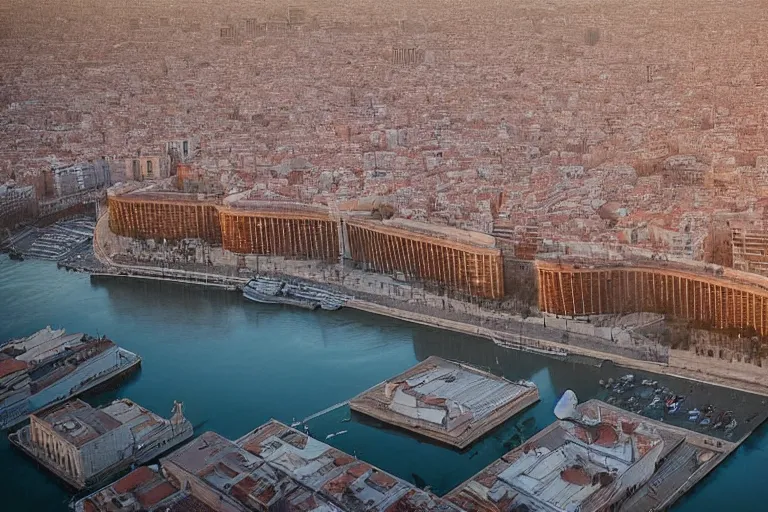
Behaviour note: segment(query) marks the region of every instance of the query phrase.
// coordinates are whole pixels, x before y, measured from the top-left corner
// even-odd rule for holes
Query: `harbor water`
[[[627,372],[610,364],[588,365],[503,349],[489,341],[350,310],[314,311],[249,302],[237,293],[169,283],[121,279],[92,282],[88,275],[58,270],[55,263],[43,261],[14,261],[0,254],[0,340],[27,335],[48,325],[74,332],[104,335],[143,357],[143,370],[120,386],[87,398],[93,404],[103,404],[120,397],[129,398],[165,417],[170,415],[174,400],[184,401],[186,415],[199,433],[209,429],[233,440],[271,418],[290,424],[347,399],[432,355],[469,362],[514,380],[530,379],[539,386],[541,401],[461,453],[350,414],[348,407],[337,408],[307,422],[313,436],[325,442],[442,495],[553,421],[552,407],[563,390],[573,388],[582,401],[605,392],[598,386],[599,379],[617,378]],[[675,511],[730,510],[764,510],[768,492],[760,476],[768,465],[768,427],[762,426],[728,459],[675,506]],[[0,511],[65,511],[71,494],[34,463],[11,448],[4,433],[0,439]],[[672,379],[664,379],[663,384],[691,396],[729,407],[744,417],[766,407],[764,398]]]

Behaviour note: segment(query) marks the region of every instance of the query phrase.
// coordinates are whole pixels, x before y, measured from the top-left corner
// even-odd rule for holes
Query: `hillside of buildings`
[[[45,0],[33,3],[9,0],[0,5],[0,180],[45,189],[43,170],[107,157],[113,181],[171,174],[173,158],[186,160],[205,191],[225,193],[248,191],[251,199],[286,200],[329,205],[373,196],[393,206],[399,217],[489,232],[535,226],[542,239],[633,244],[693,258],[717,260],[718,230],[735,215],[752,229],[761,231],[768,188],[768,88],[764,3],[758,0],[639,1],[581,0],[357,2],[207,1],[137,2]],[[133,160],[150,158],[149,171]]]

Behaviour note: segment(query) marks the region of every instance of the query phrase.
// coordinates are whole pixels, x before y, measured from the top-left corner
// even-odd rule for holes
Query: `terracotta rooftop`
[[[466,510],[602,510],[629,496],[633,506],[622,505],[621,510],[637,512],[652,509],[666,509],[679,491],[698,479],[722,459],[727,448],[717,451],[704,446],[717,446],[713,439],[688,440],[697,434],[618,409],[595,399],[576,407],[582,418],[579,422],[556,421],[538,433],[526,443],[508,453],[450,492],[445,498]],[[701,460],[700,465],[690,464],[690,460]],[[629,477],[634,486],[625,483]]]
[[[78,512],[136,512],[138,505],[142,511],[151,512],[214,512],[212,509],[186,491],[179,490],[159,473],[154,471],[148,467],[144,466],[135,470],[116,482],[97,491],[76,503],[74,508]]]
[[[127,475],[116,482],[112,486],[116,493],[121,494],[130,491],[151,480],[156,477],[156,474],[146,466],[142,466]]]
[[[25,370],[29,367],[26,362],[18,360],[14,358],[8,358],[0,360],[0,379],[17,372]]]
[[[146,491],[141,493],[137,493],[137,497],[139,501],[144,508],[148,508],[177,492],[177,489],[168,482],[164,481]]]

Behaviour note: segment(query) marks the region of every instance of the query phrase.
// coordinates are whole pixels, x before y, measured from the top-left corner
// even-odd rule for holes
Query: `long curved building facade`
[[[502,251],[482,235],[422,226],[349,218],[341,224],[325,211],[290,207],[249,209],[226,207],[209,200],[194,200],[185,195],[163,194],[127,194],[108,198],[110,228],[115,234],[129,238],[174,240],[197,238],[236,254],[251,254],[338,262],[343,250],[351,260],[367,270],[388,274],[403,274],[407,280],[429,282],[475,297],[498,299],[504,298],[504,262]],[[711,328],[768,334],[768,291],[759,287],[687,271],[648,266],[586,268],[538,260],[536,264],[539,310],[551,314],[580,316],[645,312],[666,314]]]
[[[222,248],[240,254],[274,255],[292,258],[313,259],[328,261],[337,261],[340,255],[339,234],[339,224],[326,215],[308,212],[254,211],[220,207],[219,213],[222,235]]]
[[[768,292],[759,288],[735,283],[728,280],[678,270],[644,267],[585,268],[539,262],[537,266],[539,285],[539,307],[541,311],[553,314],[580,316],[637,312],[650,312],[666,314],[714,329],[731,329],[768,334]]]
[[[239,255],[259,255],[338,262],[344,250],[352,261],[371,271],[390,274],[401,273],[408,279],[435,283],[471,296],[499,299],[504,296],[503,260],[501,252],[486,235],[452,232],[448,236],[439,233],[419,232],[403,227],[394,227],[381,222],[356,219],[341,222],[331,218],[328,212],[295,206],[267,207],[263,206],[239,207],[223,206],[212,201],[192,200],[185,195],[161,194],[126,194],[109,197],[110,228],[114,234],[131,238],[177,240],[188,238],[198,238]],[[343,245],[341,237],[346,232]]]
[[[483,247],[386,226],[379,223],[353,222],[346,224],[352,261],[366,265],[368,269],[383,273],[391,273],[400,272],[410,279],[440,283],[451,289],[475,296],[496,299],[502,298],[504,294],[503,279],[503,263],[501,251],[495,248]]]
[[[146,197],[139,195],[108,196],[109,224],[112,232],[121,236],[135,238],[177,240],[188,238],[198,238],[213,244],[221,243],[221,231],[218,212],[215,204],[210,202],[164,197]]]

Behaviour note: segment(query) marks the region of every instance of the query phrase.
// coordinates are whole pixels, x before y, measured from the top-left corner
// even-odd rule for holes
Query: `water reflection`
[[[432,355],[468,362],[513,380],[524,378],[537,383],[542,401],[501,426],[463,452],[429,443],[408,433],[362,420],[342,407],[309,423],[317,439],[346,429],[348,433],[334,437],[327,442],[420,485],[429,485],[438,493],[446,492],[553,421],[552,408],[557,397],[569,387],[583,399],[606,396],[598,381],[619,377],[628,372],[612,365],[589,366],[503,349],[484,339],[419,326],[357,311],[315,312],[251,303],[235,293],[178,284],[129,280],[90,281],[87,275],[62,272],[49,262],[12,262],[0,255],[0,339],[21,336],[50,324],[75,332],[103,333],[144,358],[142,374],[119,387],[88,400],[101,404],[125,396],[166,415],[175,399],[185,401],[186,413],[198,431],[208,428],[233,439],[273,417],[287,423],[349,398]],[[0,439],[0,482],[13,482],[14,492],[6,492],[2,510],[63,510],[68,497],[51,478],[16,453]],[[664,385],[686,394],[690,403],[707,402],[734,409],[758,412],[766,409],[762,398],[671,378],[652,377]],[[728,464],[742,479],[718,470],[702,492],[714,504],[711,487],[723,494],[724,482],[745,490],[748,486],[741,466],[756,474],[767,461],[764,427]],[[749,492],[768,498],[768,491],[756,486]],[[695,496],[685,503],[707,505]]]

